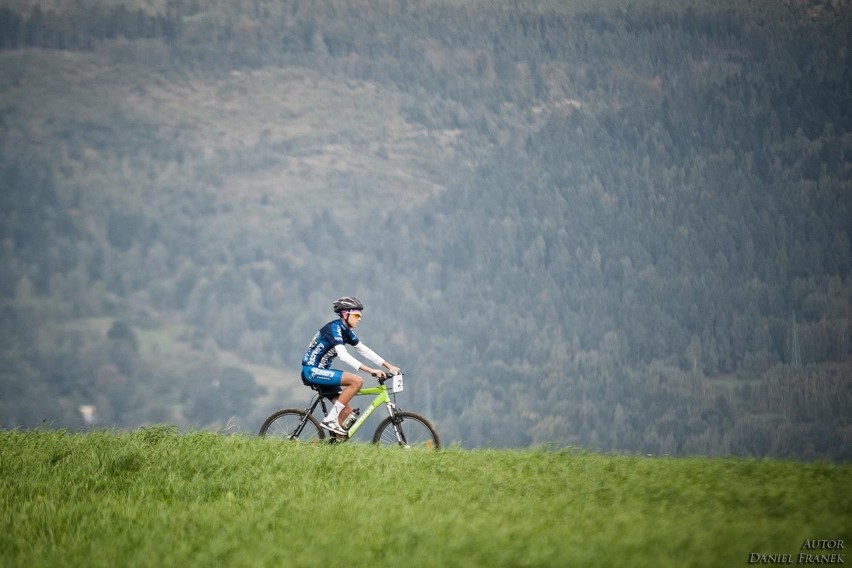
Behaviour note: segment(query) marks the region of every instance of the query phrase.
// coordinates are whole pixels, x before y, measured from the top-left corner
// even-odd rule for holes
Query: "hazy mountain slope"
[[[130,426],[151,420],[220,427],[235,415],[249,429],[275,404],[302,402],[296,366],[307,338],[329,317],[329,299],[354,292],[369,303],[368,343],[405,366],[413,377],[405,401],[434,415],[451,440],[512,445],[551,441],[634,451],[830,455],[849,423],[834,402],[850,400],[843,372],[849,353],[850,116],[848,8],[827,4],[641,2],[601,7],[578,3],[178,2],[128,3],[91,12],[84,4],[40,3],[40,11],[5,9],[0,20],[0,110],[2,114],[3,272],[3,424],[80,423],[79,404],[97,405],[100,423]]]

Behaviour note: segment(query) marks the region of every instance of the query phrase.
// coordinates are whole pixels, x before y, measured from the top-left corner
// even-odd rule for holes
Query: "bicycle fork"
[[[392,402],[386,402],[393,430],[399,445],[404,447],[408,447],[408,445],[401,427],[402,419],[397,416],[396,411],[396,405]]]

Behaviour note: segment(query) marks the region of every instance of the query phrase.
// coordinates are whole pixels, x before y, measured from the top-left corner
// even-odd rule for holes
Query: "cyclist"
[[[399,373],[399,368],[385,360],[361,342],[354,331],[361,322],[363,305],[354,295],[340,298],[333,303],[333,310],[340,318],[330,321],[317,332],[310,343],[302,361],[302,380],[307,384],[317,385],[331,388],[323,389],[333,401],[333,406],[321,423],[322,428],[339,435],[345,435],[346,431],[341,425],[352,412],[349,402],[362,387],[364,382],[362,378],[354,373],[329,368],[336,356],[358,371],[366,372],[377,378],[384,378],[388,375],[383,370],[369,367],[361,363],[347,351],[345,345],[352,345],[361,356],[393,373]]]

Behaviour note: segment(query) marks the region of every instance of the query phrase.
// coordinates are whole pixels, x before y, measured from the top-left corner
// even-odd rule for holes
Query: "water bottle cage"
[[[354,423],[356,422],[360,415],[360,409],[356,408],[352,412],[347,418],[342,425],[345,430],[349,430]]]

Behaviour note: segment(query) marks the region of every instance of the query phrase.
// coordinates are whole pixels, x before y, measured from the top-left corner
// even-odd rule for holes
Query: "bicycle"
[[[373,444],[394,444],[404,448],[419,447],[430,449],[440,449],[440,437],[431,422],[425,417],[415,412],[399,410],[396,404],[396,394],[404,390],[404,382],[402,372],[379,380],[379,386],[360,389],[356,396],[376,395],[369,405],[349,428],[345,436],[329,434],[331,443],[340,443],[350,440],[369,417],[384,404],[389,415],[380,422],[372,438]],[[306,383],[316,392],[306,409],[286,408],[275,412],[264,421],[258,435],[262,437],[269,436],[282,437],[292,441],[299,441],[315,444],[325,440],[327,432],[320,426],[320,421],[313,415],[319,406],[323,410],[320,419],[327,414],[326,400],[336,396],[337,392],[330,392],[321,386]]]

